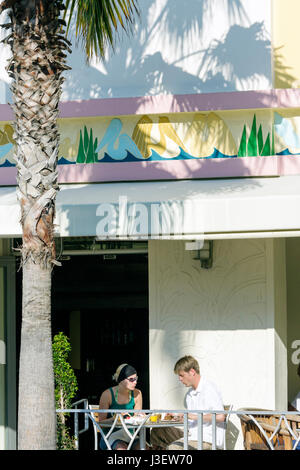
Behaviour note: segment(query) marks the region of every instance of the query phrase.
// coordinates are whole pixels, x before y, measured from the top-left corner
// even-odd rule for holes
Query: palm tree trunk
[[[56,422],[54,392],[54,384],[51,342],[51,271],[30,259],[23,265],[23,307],[19,383],[19,408],[18,449],[36,449],[51,450],[56,448]]]
[[[56,449],[56,424],[53,368],[52,362],[51,319],[51,275],[53,264],[57,264],[55,252],[53,220],[55,213],[55,199],[58,188],[57,177],[57,163],[59,136],[57,124],[58,106],[63,79],[60,74],[67,68],[64,64],[66,56],[63,51],[67,48],[66,41],[61,33],[60,11],[63,6],[60,0],[6,0],[11,8],[8,13],[12,22],[6,25],[12,32],[5,40],[11,46],[12,56],[7,69],[12,78],[13,108],[15,114],[14,137],[17,144],[16,158],[18,189],[18,197],[21,209],[21,221],[23,232],[23,244],[21,249],[23,273],[23,302],[19,380],[18,449]]]

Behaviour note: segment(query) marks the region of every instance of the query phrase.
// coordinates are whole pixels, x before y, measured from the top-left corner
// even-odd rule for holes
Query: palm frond
[[[67,23],[67,34],[72,20],[76,14],[76,36],[80,38],[83,42],[87,57],[89,58],[94,54],[103,58],[105,54],[106,48],[109,44],[114,49],[115,41],[115,34],[120,26],[124,31],[129,32],[134,23],[135,15],[139,14],[137,0],[66,0],[65,4],[66,8],[65,13],[65,18],[69,15]]]

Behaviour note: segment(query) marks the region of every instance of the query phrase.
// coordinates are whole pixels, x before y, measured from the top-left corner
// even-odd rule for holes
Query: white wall
[[[280,323],[276,318],[276,303],[284,303],[285,283],[285,265],[274,262],[275,256],[283,251],[284,240],[226,240],[214,242],[214,264],[211,270],[200,269],[199,261],[193,260],[190,252],[184,250],[184,242],[176,241],[149,241],[150,326],[150,408],[183,408],[183,397],[186,391],[172,371],[177,359],[186,354],[194,355],[199,361],[202,374],[208,376],[220,386],[225,404],[232,403],[235,409],[246,407],[286,409],[286,394],[287,390],[286,375],[286,340],[284,336],[286,316],[283,309]],[[233,438],[237,438],[240,423],[236,422],[233,428]],[[275,288],[280,279],[283,288],[275,294]],[[279,372],[282,380],[277,380]],[[279,300],[281,294],[283,301]]]
[[[83,62],[79,49],[74,49],[69,61],[74,70],[66,74],[67,80],[64,86],[63,100],[142,96],[164,93],[171,94],[181,94],[270,88],[272,83],[270,38],[271,30],[270,0],[234,0],[149,0],[139,0],[141,18],[136,23],[134,34],[128,37],[122,34],[114,55],[108,52],[106,63],[95,61],[89,71]]]
[[[136,21],[134,32],[129,38],[121,32],[115,54],[108,50],[106,63],[94,61],[91,67],[87,66],[80,46],[75,48],[76,39],[72,38],[73,52],[68,60],[73,70],[65,74],[66,78],[62,100],[93,99],[98,98],[144,96],[163,93],[172,94],[186,94],[270,88],[272,81],[270,40],[271,36],[271,0],[138,0],[141,13],[140,19]],[[4,103],[9,99],[8,78],[4,67],[8,49],[1,45],[0,52],[0,78],[3,84],[0,88],[0,102]]]

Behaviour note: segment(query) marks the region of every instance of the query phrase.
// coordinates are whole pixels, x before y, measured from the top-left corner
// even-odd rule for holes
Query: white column
[[[270,318],[272,322],[272,332],[274,344],[273,375],[274,384],[273,389],[275,391],[273,408],[279,410],[286,410],[288,401],[287,370],[287,301],[286,274],[286,243],[285,239],[273,239],[267,241],[268,278],[268,287],[269,291],[268,300],[268,306]]]

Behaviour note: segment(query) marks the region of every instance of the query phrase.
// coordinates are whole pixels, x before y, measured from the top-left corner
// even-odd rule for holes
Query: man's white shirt
[[[187,409],[191,411],[194,410],[206,411],[211,410],[224,410],[221,394],[216,385],[205,377],[201,376],[197,389],[190,388],[185,397],[185,405]],[[203,422],[203,441],[206,442],[212,443],[212,422]],[[198,440],[198,420],[189,420],[189,440]],[[216,423],[216,443],[217,447],[222,448],[223,444],[224,423]]]

